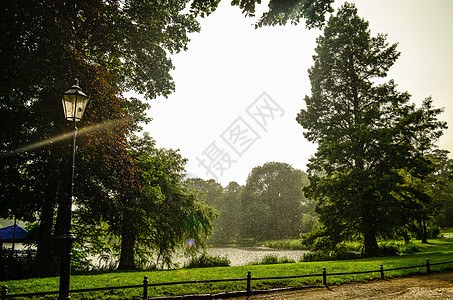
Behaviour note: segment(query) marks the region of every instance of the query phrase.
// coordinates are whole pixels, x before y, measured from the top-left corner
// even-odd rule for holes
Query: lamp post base
[[[59,238],[61,239],[62,250],[60,265],[60,275],[59,298],[61,300],[69,300],[70,298],[69,292],[70,280],[71,266],[72,248],[72,244],[75,237],[71,231],[62,234]]]

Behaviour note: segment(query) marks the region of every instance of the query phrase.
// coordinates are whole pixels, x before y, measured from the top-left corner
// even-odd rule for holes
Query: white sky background
[[[232,180],[244,185],[252,168],[271,161],[285,162],[305,171],[309,157],[315,153],[316,146],[306,141],[302,134],[303,129],[295,120],[297,114],[304,105],[303,97],[311,90],[307,70],[311,65],[317,38],[322,31],[306,29],[304,24],[260,28],[254,29],[254,20],[244,16],[238,7],[230,7],[230,1],[224,0],[213,14],[201,20],[201,32],[192,34],[188,51],[177,54],[172,57],[176,69],[172,73],[176,86],[176,91],[166,99],[160,98],[152,101],[149,114],[154,120],[144,128],[156,139],[158,147],[178,149],[189,162],[186,168],[189,174],[206,179],[213,178],[225,186]],[[399,42],[398,49],[402,54],[391,70],[388,79],[394,78],[400,91],[408,91],[412,96],[412,101],[418,104],[426,97],[433,96],[435,107],[444,107],[445,111],[440,118],[446,121],[453,120],[453,35],[452,0],[355,0],[359,15],[369,22],[372,35],[387,33],[389,43]],[[254,104],[265,91],[275,103],[268,102],[275,109],[273,119],[268,116],[266,126],[260,127],[246,111],[251,104],[251,110],[264,103],[262,97]],[[453,129],[448,129],[440,141],[439,147],[453,152]],[[221,154],[213,163],[206,154],[211,150],[213,141],[222,152],[210,152],[211,156]],[[245,133],[229,138],[227,130],[235,128]],[[211,163],[211,175],[196,159],[204,159],[207,166]],[[336,0],[334,5],[337,9],[344,1]],[[243,118],[238,128],[235,122],[239,117]],[[226,154],[234,162],[228,164]],[[228,142],[242,155],[238,155]],[[246,142],[251,138],[254,143]],[[218,169],[223,166],[223,173]]]

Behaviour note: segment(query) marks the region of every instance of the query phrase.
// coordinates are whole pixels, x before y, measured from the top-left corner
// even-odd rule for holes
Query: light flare
[[[195,246],[195,241],[192,239],[188,239],[187,242],[187,248],[190,249],[194,246]]]
[[[73,131],[70,131],[57,136],[52,137],[45,140],[41,141],[28,145],[19,148],[0,155],[0,158],[4,158],[12,156],[19,153],[28,151],[43,147],[49,144],[56,142],[62,141],[66,139],[72,138],[73,134]],[[77,135],[83,135],[100,130],[112,127],[124,121],[124,119],[119,119],[115,120],[109,121],[91,126],[82,128],[83,129],[78,130]]]

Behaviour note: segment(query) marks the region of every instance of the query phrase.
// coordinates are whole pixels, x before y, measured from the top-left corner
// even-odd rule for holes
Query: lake
[[[303,255],[309,251],[305,250],[283,250],[273,249],[265,247],[223,247],[217,248],[208,248],[207,251],[208,254],[214,256],[227,256],[231,262],[231,266],[237,266],[248,265],[254,262],[258,262],[263,258],[270,255],[275,256],[279,258],[286,257],[289,259],[293,259],[297,262]],[[183,257],[177,256],[174,261],[178,263],[182,266],[187,259]]]
[[[285,250],[273,249],[265,247],[213,247],[207,249],[207,253],[212,256],[220,256],[222,257],[227,256],[231,263],[231,266],[238,266],[249,265],[255,262],[261,261],[264,257],[272,255],[281,258],[285,257],[298,262],[302,255],[309,252],[306,250]],[[188,260],[188,258],[183,256],[184,255],[180,252],[173,257],[172,261],[182,267]],[[95,266],[105,265],[105,262],[100,262],[98,255],[88,257]]]

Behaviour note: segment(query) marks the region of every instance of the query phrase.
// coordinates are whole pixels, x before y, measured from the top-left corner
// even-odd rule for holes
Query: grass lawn
[[[339,261],[310,262],[269,265],[254,265],[248,266],[150,271],[124,272],[112,272],[101,274],[71,276],[71,289],[93,288],[100,287],[133,285],[142,284],[144,276],[148,276],[149,283],[236,278],[245,278],[249,269],[253,277],[266,277],[321,274],[324,266],[327,271],[327,283],[331,285],[341,284],[353,281],[365,281],[381,277],[379,272],[355,275],[329,276],[329,273],[352,272],[375,270],[379,270],[380,263],[386,269],[425,264],[425,258],[429,259],[431,264],[442,262],[453,261],[453,238],[439,238],[429,240],[429,244],[421,244],[417,240],[416,244],[422,250],[419,252],[389,257],[385,257]],[[150,287],[148,293],[150,297],[190,294],[198,294],[240,291],[246,289],[246,281],[228,282],[154,287]],[[1,286],[8,285],[9,294],[40,292],[58,290],[59,277],[43,278],[0,282]],[[132,289],[107,291],[101,292],[75,293],[71,294],[71,299],[111,299],[138,298],[142,293],[142,288]],[[322,276],[287,280],[252,280],[252,289],[267,289],[286,286],[301,286],[309,284],[321,284]],[[386,272],[385,277],[404,276],[410,274],[426,272],[426,267]],[[453,263],[431,267],[431,271],[439,271],[447,269],[453,269]],[[48,295],[46,299],[52,299]]]

